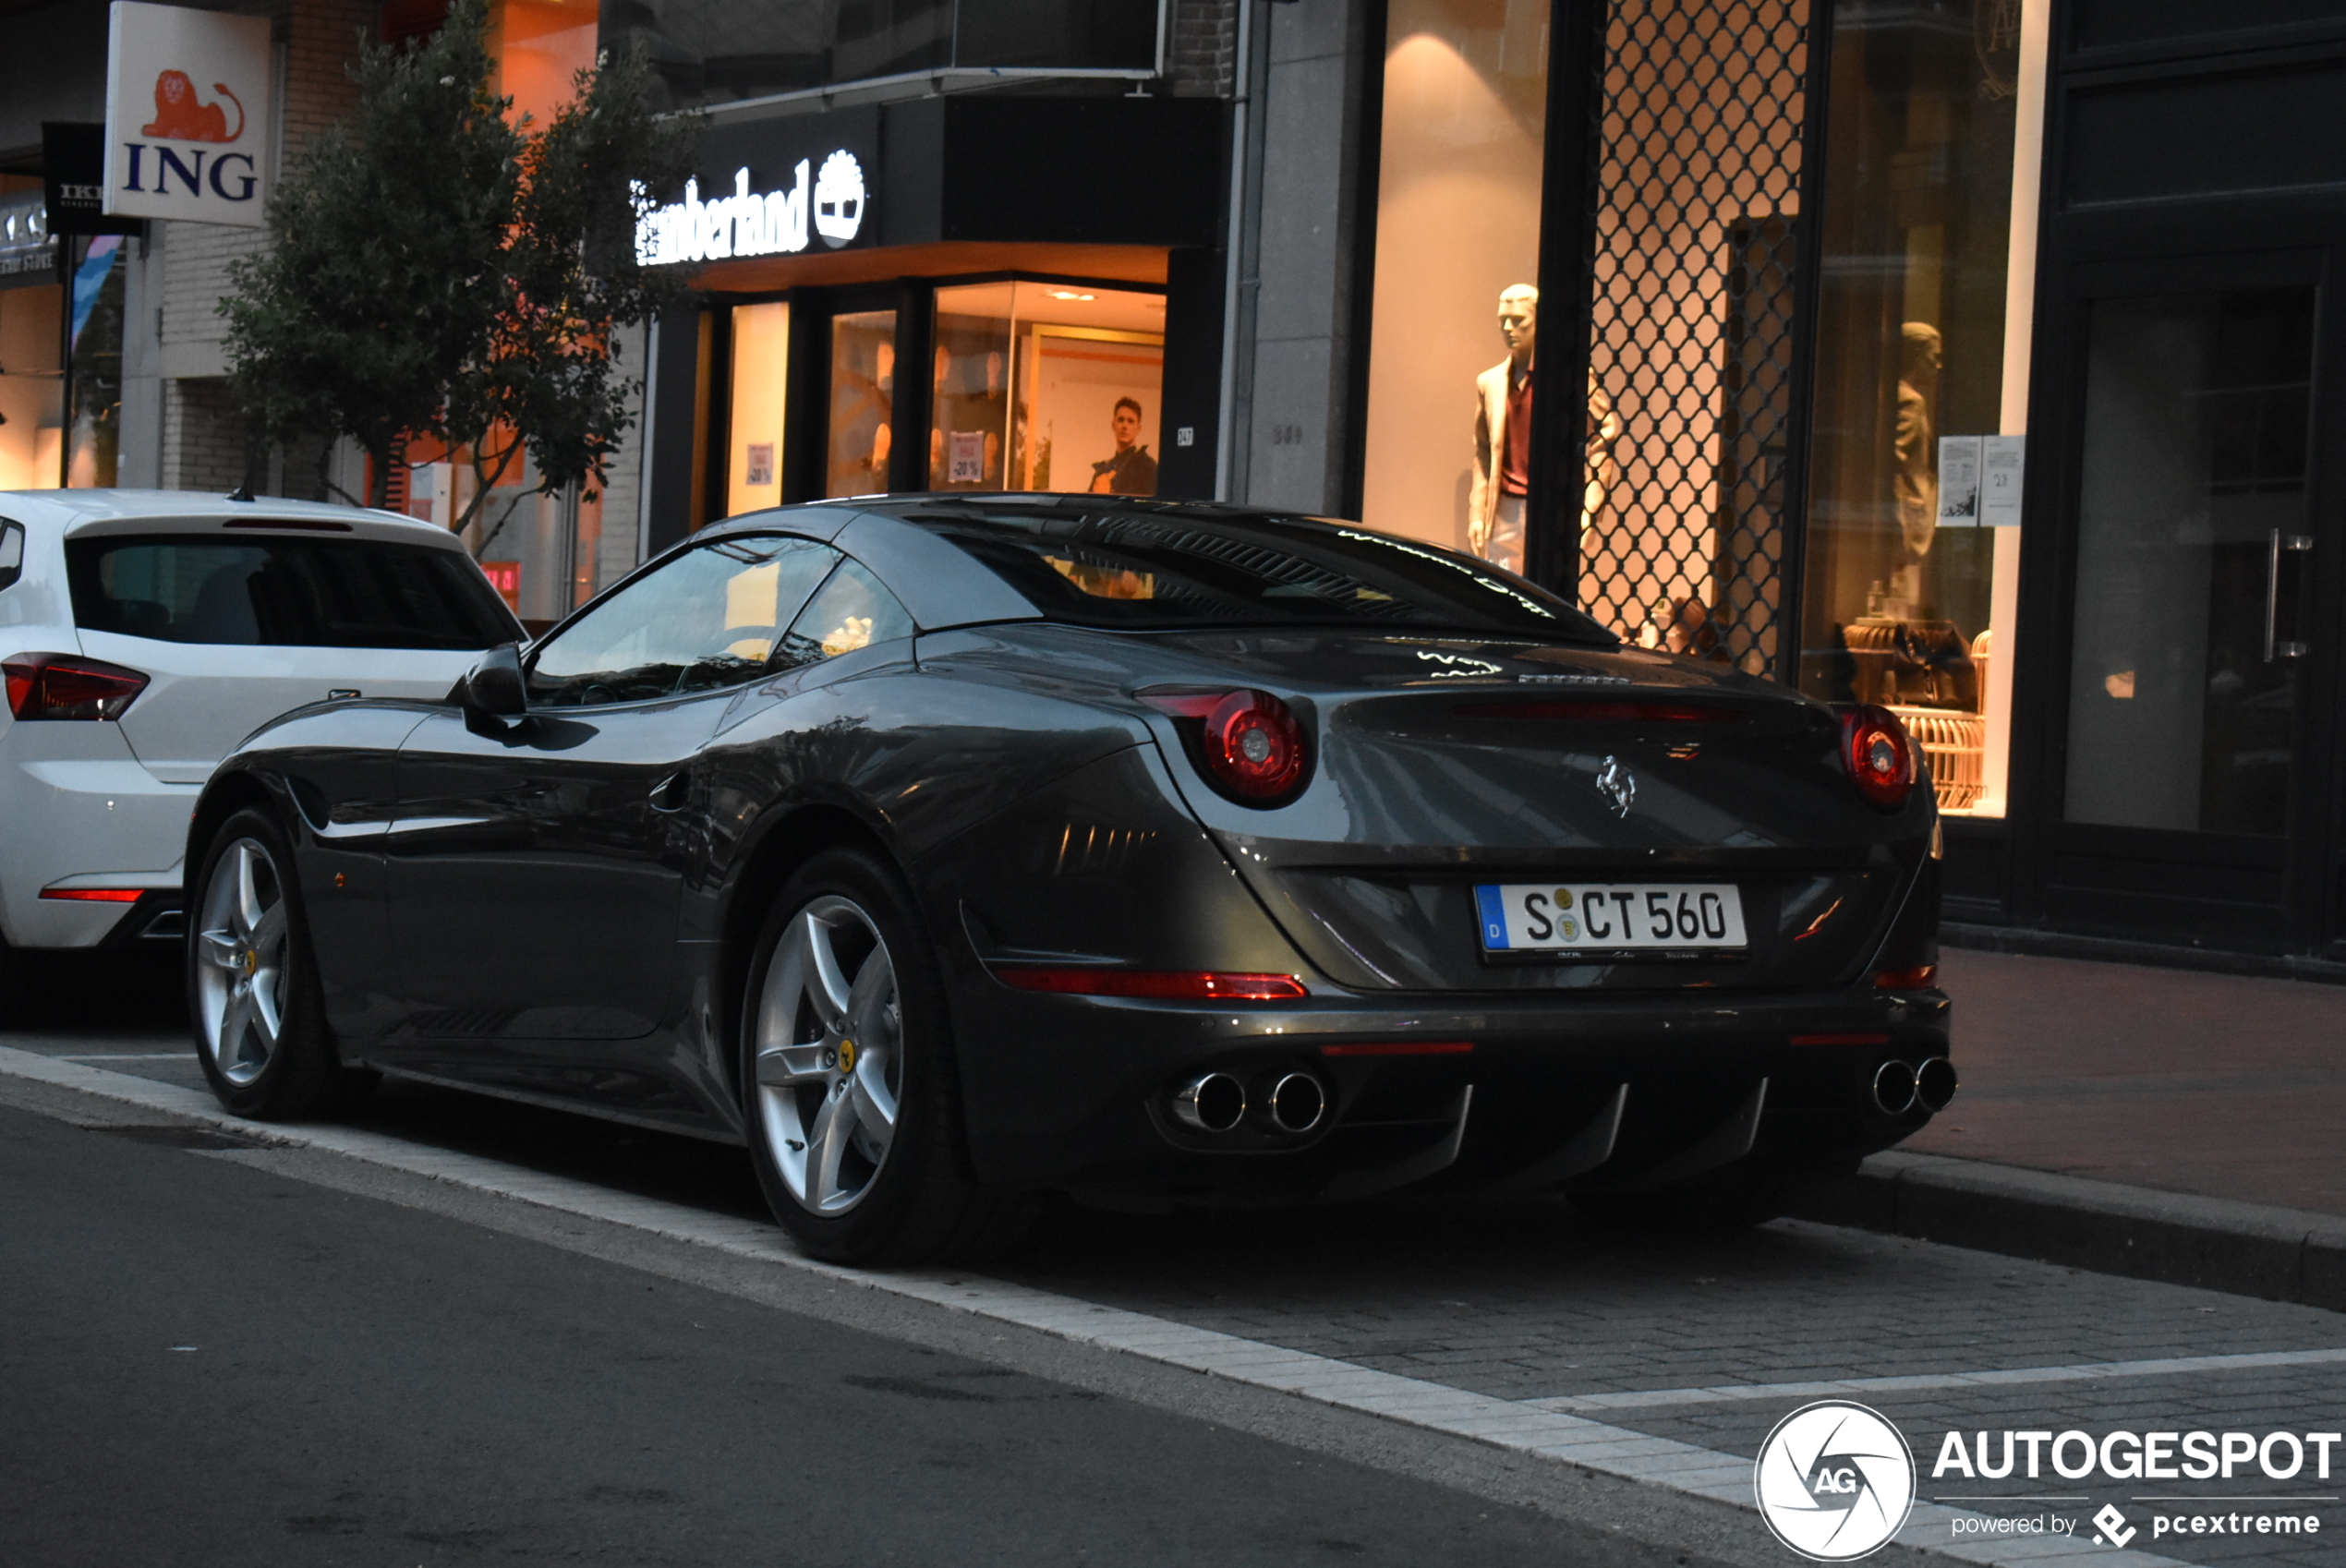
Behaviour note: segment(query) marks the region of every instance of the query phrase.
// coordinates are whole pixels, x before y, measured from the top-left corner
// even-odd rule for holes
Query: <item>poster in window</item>
[[[1981,442],[1978,437],[1941,437],[1939,442],[1938,506],[1937,520],[1939,527],[1969,527],[1978,525]]]

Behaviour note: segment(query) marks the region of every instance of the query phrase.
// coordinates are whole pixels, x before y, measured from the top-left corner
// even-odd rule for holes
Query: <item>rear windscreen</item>
[[[985,510],[909,513],[905,519],[946,537],[995,570],[1053,620],[1102,627],[1155,630],[1234,626],[1302,626],[1461,631],[1614,645],[1616,640],[1573,606],[1519,578],[1449,551],[1361,528],[1297,517]]]
[[[77,624],[81,628],[185,644],[285,645],[473,650],[517,640],[519,631],[496,593],[470,562],[453,552],[433,547],[351,537],[222,537],[183,535],[105,536],[67,541],[68,575]]]

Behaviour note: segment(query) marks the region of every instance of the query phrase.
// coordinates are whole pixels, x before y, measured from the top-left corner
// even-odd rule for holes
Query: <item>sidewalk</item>
[[[2080,960],[1945,949],[1940,980],[1955,1002],[1953,1055],[1964,1086],[1949,1110],[1900,1149],[2346,1217],[2346,986]]]
[[[2346,986],[2077,960],[1948,949],[1942,956],[1941,983],[1956,1002],[1953,1054],[1965,1085],[1952,1106],[1914,1140],[1867,1161],[1855,1178],[1809,1189],[1793,1209],[1796,1216],[2097,1271],[2346,1310]]]

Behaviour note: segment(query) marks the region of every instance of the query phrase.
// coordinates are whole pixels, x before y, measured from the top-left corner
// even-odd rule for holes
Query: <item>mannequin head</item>
[[[1533,360],[1539,291],[1531,285],[1517,284],[1503,290],[1498,306],[1499,329],[1509,348],[1511,360],[1519,367],[1530,365]]]
[[[1917,385],[1941,368],[1941,335],[1936,327],[1920,321],[1909,321],[1902,324],[1902,379]]]

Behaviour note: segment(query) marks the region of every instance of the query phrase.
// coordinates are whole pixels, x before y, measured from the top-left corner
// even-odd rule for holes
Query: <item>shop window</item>
[[[1528,416],[1537,341],[1537,278],[1550,8],[1545,0],[1392,0],[1387,12],[1362,519],[1376,528],[1463,549],[1495,529],[1502,552],[1520,539],[1523,484],[1530,462]],[[1520,567],[1520,543],[1510,557],[1493,556]],[[1502,313],[1513,317],[1512,338],[1503,329]],[[1568,308],[1560,318],[1569,327],[1578,314]]]
[[[1590,219],[1593,240],[1587,310],[1590,440],[1579,517],[1578,596],[1583,609],[1627,640],[1764,676],[1786,672],[1784,576],[1795,500],[1786,488],[1800,249],[1808,243],[1799,204],[1813,18],[1810,0],[1614,0],[1605,29]]]
[[[491,7],[490,48],[497,66],[493,90],[512,100],[512,115],[529,115],[534,128],[542,130],[560,109],[573,101],[577,73],[595,67],[598,45],[598,10],[574,0],[501,0]]]
[[[1928,756],[1942,811],[1956,814],[2002,815],[2018,556],[2017,488],[2026,420],[2026,342],[2036,191],[2037,133],[2021,133],[2023,98],[2038,104],[2045,0],[1966,0],[1927,12],[1869,0],[1840,0],[1834,17],[1805,593],[1798,683],[1814,696],[1889,705],[1905,719]]]
[[[728,470],[725,495],[728,516],[780,505],[791,308],[785,301],[735,307],[732,311]]]
[[[1021,281],[940,288],[937,295],[927,483],[933,489],[1074,491],[1146,496],[1155,494],[1162,398],[1165,303],[1162,294],[1047,282]]]
[[[893,435],[896,311],[882,310],[837,315],[832,319],[826,496],[837,497],[886,492]]]
[[[119,450],[126,278],[121,235],[99,235],[75,247],[81,253],[71,275],[67,388],[68,416],[65,438],[65,484],[74,488],[107,488],[116,483]]]
[[[0,489],[48,488],[59,486],[63,473],[64,392],[60,349],[63,340],[61,319],[64,290],[54,283],[0,287]]]

